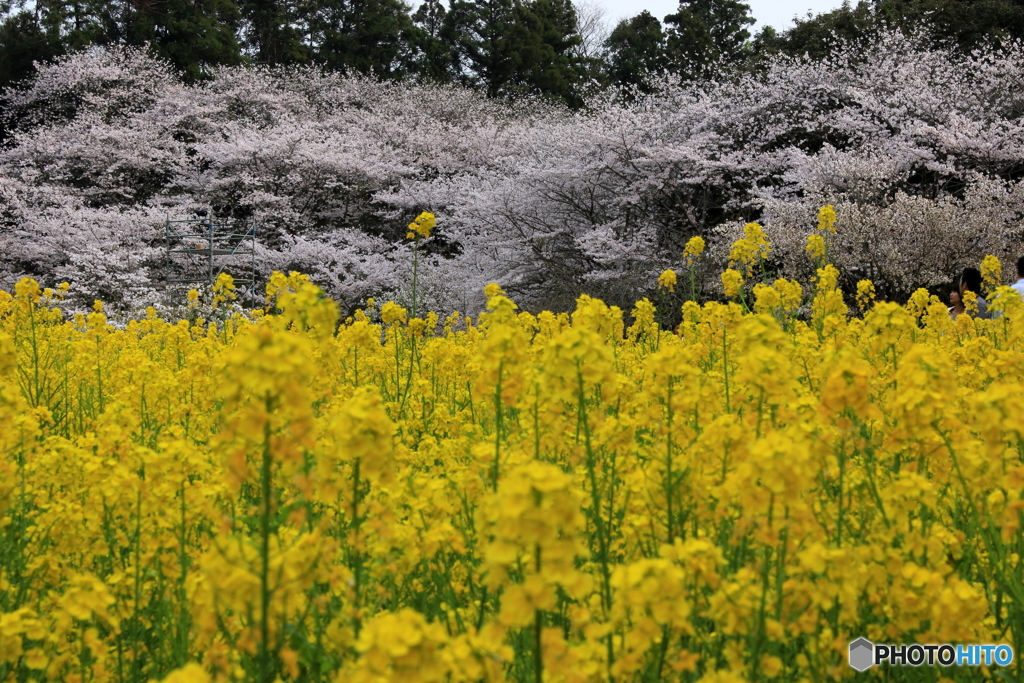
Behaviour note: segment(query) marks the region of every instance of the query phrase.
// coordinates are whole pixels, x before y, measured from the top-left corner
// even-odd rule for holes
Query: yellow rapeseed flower
[[[706,244],[703,238],[699,236],[694,236],[689,239],[684,247],[683,256],[688,265],[692,265],[696,258],[700,256],[704,252]]]
[[[826,254],[826,244],[821,234],[815,233],[808,236],[806,242],[805,253],[810,257],[812,261],[819,262],[824,261]]]
[[[433,213],[427,212],[422,212],[408,227],[410,232],[406,235],[409,239],[416,237],[429,238],[436,224],[436,219]]]
[[[875,297],[875,288],[873,282],[869,280],[861,280],[857,282],[856,301],[861,312],[864,313],[870,308],[874,301]]]
[[[982,261],[981,266],[981,272],[986,294],[991,295],[1002,283],[1002,268],[1001,263],[997,257],[988,254]]]
[[[658,279],[658,287],[669,291],[670,292],[674,292],[677,281],[676,273],[671,269],[667,269],[661,273]]]
[[[272,274],[266,311],[241,313],[214,327],[152,313],[135,320],[108,320],[102,306],[66,317],[59,295],[26,278],[0,294],[0,527],[11,541],[0,555],[0,594],[18,598],[0,608],[0,668],[15,678],[106,681],[122,675],[144,681],[280,680],[489,682],[539,679],[566,683],[657,678],[731,682],[759,679],[791,683],[849,677],[845,649],[854,633],[879,642],[1005,642],[1007,626],[1024,618],[1013,591],[1024,508],[1024,466],[1020,461],[1024,302],[1007,287],[991,299],[1000,319],[950,318],[944,304],[922,289],[905,304],[875,300],[871,282],[856,285],[861,316],[849,316],[838,268],[819,260],[810,281],[751,281],[752,312],[735,301],[685,302],[679,328],[665,331],[650,300],[637,301],[631,312],[582,295],[569,312],[525,312],[495,283],[479,316],[410,314],[394,301],[338,323],[338,309],[305,274]],[[750,227],[722,283],[731,298],[742,294],[748,266],[764,263],[760,228]]]
[[[381,306],[381,321],[388,325],[400,322],[405,322],[407,318],[407,310],[394,302],[390,301]]]
[[[820,232],[827,234],[835,234],[836,228],[837,216],[833,205],[829,205],[819,208],[817,228]]]
[[[730,268],[726,270],[722,273],[721,278],[725,291],[726,296],[730,298],[734,298],[738,297],[744,284],[744,279],[742,274],[738,271]]]

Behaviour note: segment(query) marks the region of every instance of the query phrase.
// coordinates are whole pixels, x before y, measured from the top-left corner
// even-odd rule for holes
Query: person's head
[[[981,289],[982,279],[980,271],[977,268],[969,267],[964,269],[961,278],[959,288],[961,294],[970,291],[979,296],[982,294]]]
[[[1016,266],[1018,277],[1024,278],[1024,256],[1022,256],[1017,259]]]
[[[949,296],[949,301],[952,306],[956,306],[960,305],[961,301],[960,293],[956,286],[955,286],[950,289]]]

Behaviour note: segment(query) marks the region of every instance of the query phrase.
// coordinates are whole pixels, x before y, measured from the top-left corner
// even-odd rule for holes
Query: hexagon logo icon
[[[858,672],[862,672],[873,666],[873,652],[874,648],[873,643],[862,637],[852,641],[849,645],[849,665]]]

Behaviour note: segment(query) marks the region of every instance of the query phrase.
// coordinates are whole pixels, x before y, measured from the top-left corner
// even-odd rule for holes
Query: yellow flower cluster
[[[826,255],[826,244],[824,239],[821,234],[815,233],[807,236],[805,251],[808,256],[815,262],[819,262],[825,259]]]
[[[830,240],[837,232],[836,225],[838,218],[833,206],[828,205],[819,209],[818,215],[817,232],[808,235],[806,241],[805,252],[816,266],[823,266],[829,259],[828,252]]]
[[[874,284],[869,280],[861,280],[857,282],[856,300],[859,310],[863,313],[869,310],[875,299],[876,294]]]
[[[677,276],[674,270],[668,269],[661,273],[658,279],[658,287],[674,293],[677,282]]]
[[[744,238],[734,242],[730,250],[729,259],[730,268],[739,266],[744,274],[748,276],[770,255],[771,245],[762,227],[757,223],[747,223],[744,228]]]
[[[215,309],[224,304],[228,304],[236,299],[235,287],[233,277],[229,274],[220,272],[213,286],[213,295],[212,304]]]
[[[423,238],[429,238],[436,224],[436,218],[434,214],[429,212],[422,212],[408,227],[408,232],[406,236],[408,239]]]
[[[695,259],[701,255],[704,251],[706,246],[705,240],[699,236],[694,236],[689,239],[684,249],[683,256],[688,265],[692,265]]]
[[[819,209],[817,229],[822,233],[827,235],[836,233],[837,213],[832,205],[828,205]]]
[[[801,285],[795,281],[779,278],[771,286],[761,283],[755,285],[753,289],[755,300],[754,311],[758,313],[771,313],[780,318],[793,315],[799,307],[803,299],[803,291]]]
[[[731,299],[737,298],[740,294],[744,285],[744,278],[742,273],[734,269],[730,268],[724,271],[721,275],[721,279],[726,296]]]
[[[1002,283],[1002,268],[1001,263],[997,257],[988,254],[983,260],[981,264],[981,271],[986,294],[991,295]]]
[[[999,319],[950,318],[943,304],[922,290],[906,306],[876,301],[870,281],[857,284],[858,317],[851,315],[835,267],[820,263],[810,291],[785,278],[754,285],[752,310],[733,302],[685,303],[678,331],[661,329],[653,303],[639,301],[626,328],[624,311],[583,296],[572,314],[522,312],[497,284],[487,286],[487,310],[477,318],[413,316],[393,302],[380,307],[381,325],[359,310],[347,321],[305,276],[275,274],[269,283],[267,312],[217,321],[166,322],[152,315],[115,329],[97,309],[67,321],[59,309],[61,294],[24,279],[0,301],[0,681],[222,681],[488,682],[817,681],[852,679],[846,647],[856,637],[893,643],[1006,642],[1024,652],[1022,531],[1024,512],[1024,301],[1005,287],[991,301]],[[743,269],[766,257],[771,247],[753,227],[734,256]],[[729,269],[722,278],[731,297],[743,286],[744,273]],[[993,671],[949,671],[953,680],[987,680]],[[224,304],[232,291],[227,280],[217,283]]]

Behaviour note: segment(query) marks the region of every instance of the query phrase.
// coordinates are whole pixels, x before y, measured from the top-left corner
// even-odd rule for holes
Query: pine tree
[[[695,78],[705,76],[716,63],[734,63],[743,58],[743,46],[752,35],[746,28],[756,22],[750,15],[750,6],[737,0],[681,0],[677,12],[665,17],[667,58],[670,70],[686,77]]]
[[[449,82],[455,78],[454,68],[455,60],[451,37],[448,33],[446,19],[447,13],[443,4],[438,0],[424,0],[412,16],[413,28],[411,33],[414,52],[412,71],[425,79],[437,82]]]
[[[665,35],[660,21],[646,10],[631,18],[622,20],[613,30],[605,43],[608,49],[608,76],[612,83],[621,86],[635,86],[642,92],[650,92],[649,80],[651,76],[664,73],[667,66]]]
[[[875,0],[876,13],[888,23],[903,28],[925,25],[934,35],[937,43],[953,43],[966,53],[989,43],[1005,46],[1014,41],[1024,38],[1024,0]]]
[[[199,79],[209,65],[240,63],[242,58],[237,36],[240,13],[238,7],[233,0],[165,0],[160,3],[139,3],[128,1],[109,3],[110,9],[118,11],[109,21],[110,33],[107,37],[110,42],[137,46],[149,43],[155,55],[168,60],[188,82]]]
[[[29,3],[20,0],[0,5],[0,13],[4,16],[0,29],[0,84],[10,84],[33,73],[32,62],[50,60],[57,56],[93,45],[149,45],[153,54],[169,61],[186,81],[193,81],[202,77],[208,66],[216,64],[236,64],[242,60],[236,35],[240,16],[235,0],[163,0],[158,3],[134,2],[130,0],[79,0]]]
[[[5,16],[0,24],[0,89],[7,88],[28,78],[34,73],[33,62],[50,60],[63,52],[60,43],[39,24],[36,13],[21,8]]]
[[[707,74],[710,65],[718,58],[711,31],[705,20],[684,3],[680,3],[677,12],[665,17],[666,36],[665,45],[665,63],[668,71],[689,78],[693,78]]]
[[[793,55],[808,55],[815,58],[825,57],[838,47],[840,39],[848,41],[869,40],[881,32],[893,28],[908,32],[923,30],[931,34],[937,45],[955,45],[966,53],[990,43],[1004,46],[1015,40],[1024,39],[1024,0],[861,0],[854,5],[845,0],[841,7],[828,12],[797,19],[795,26],[783,32],[759,34],[755,42],[755,49],[768,53],[781,51]]]
[[[93,44],[103,44],[116,42],[116,17],[120,12],[115,3],[109,3],[98,0],[71,0],[60,2],[35,2],[33,9],[35,22],[47,36],[50,41],[60,46],[59,53],[76,51]],[[29,3],[21,1],[20,5],[25,6]]]
[[[585,72],[583,61],[578,56],[575,49],[583,42],[578,32],[576,12],[570,0],[533,0],[519,8],[519,34],[523,37],[519,47],[519,57],[520,71],[516,80],[523,88],[532,93],[559,99],[573,106],[580,105],[578,89]]]
[[[323,0],[309,5],[314,11],[305,13],[304,18],[308,27],[313,61],[329,69],[353,73],[370,74],[383,78],[399,78],[407,74],[412,64],[412,56],[409,44],[413,36],[413,24],[409,15],[410,9],[402,0]]]
[[[455,49],[454,70],[459,82],[479,87],[491,97],[496,97],[510,94],[521,57],[518,51],[521,28],[518,23],[520,19],[515,0],[454,0],[446,17],[446,32],[453,40]]]
[[[272,65],[301,64],[309,62],[310,57],[309,50],[297,25],[299,16],[298,6],[288,0],[238,0],[242,18],[241,43],[248,57],[258,63]]]

